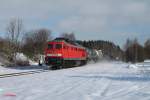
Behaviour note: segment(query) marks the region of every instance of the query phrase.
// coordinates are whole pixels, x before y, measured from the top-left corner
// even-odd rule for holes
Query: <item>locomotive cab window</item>
[[[57,49],[61,49],[62,47],[62,45],[60,44],[56,44],[55,48]]]
[[[52,44],[48,44],[47,50],[48,49],[52,49],[53,47],[53,45]]]

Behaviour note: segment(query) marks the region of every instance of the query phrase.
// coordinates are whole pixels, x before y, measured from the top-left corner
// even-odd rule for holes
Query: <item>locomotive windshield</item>
[[[60,44],[56,44],[55,48],[57,49],[61,49],[62,47],[62,45]]]
[[[48,49],[52,49],[53,47],[53,45],[52,44],[48,44],[47,50]]]

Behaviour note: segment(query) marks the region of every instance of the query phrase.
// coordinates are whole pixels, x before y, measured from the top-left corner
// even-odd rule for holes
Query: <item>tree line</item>
[[[45,47],[47,41],[52,39],[51,32],[50,30],[42,28],[43,29],[39,29],[28,31],[29,32],[24,32],[22,20],[18,19],[12,19],[8,24],[7,28],[6,29],[6,34],[5,38],[0,38],[0,52],[1,56],[5,57],[11,64],[15,65],[19,63],[24,63],[22,62],[17,62],[16,57],[17,53],[21,53],[25,54],[28,58],[36,60],[39,57],[36,57],[40,54],[42,54]],[[25,62],[25,64],[28,64],[30,62]]]
[[[128,62],[134,62],[132,63],[138,62],[142,62],[146,59],[150,59],[150,39],[146,40],[146,43],[145,41],[144,46],[141,45],[136,38],[133,40],[127,39],[126,43],[124,49],[125,47],[125,52],[124,50],[125,54],[125,61]]]
[[[38,55],[42,54],[44,53],[44,49],[46,46],[47,41],[53,40],[52,33],[50,30],[42,28],[40,29],[33,30],[26,32],[24,31],[24,27],[21,19],[12,19],[8,24],[7,28],[6,29],[6,37],[4,38],[0,38],[0,56],[4,56],[6,58],[11,62],[14,64],[16,64],[16,55],[19,51],[20,52],[26,55],[28,58],[36,60],[38,59]],[[74,33],[63,33],[59,36],[62,37],[64,37],[72,40],[77,42],[81,45],[87,48],[93,49],[102,50],[102,51],[104,58],[114,60],[120,60],[128,62],[137,62],[144,61],[144,59],[150,59],[150,39],[147,40],[143,46],[139,44],[137,39],[132,40],[128,39],[127,40],[123,51],[120,47],[120,46],[114,44],[113,42],[100,40],[92,40],[86,41],[80,40],[76,40],[75,35]]]
[[[83,46],[91,49],[102,50],[103,56],[105,58],[109,60],[109,59],[114,60],[123,60],[123,52],[119,46],[114,44],[113,42],[100,40],[96,40],[82,41],[78,41],[80,40],[76,41]]]

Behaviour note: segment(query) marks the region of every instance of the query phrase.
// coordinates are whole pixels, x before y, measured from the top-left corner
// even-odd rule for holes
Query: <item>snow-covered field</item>
[[[32,71],[44,69],[41,67],[37,65],[39,64],[36,65],[27,66],[19,67],[21,66],[15,67],[8,67],[0,66],[0,75],[5,74],[14,73],[23,72]]]
[[[91,64],[81,67],[66,69],[58,70],[35,74],[22,76],[12,77],[0,79],[0,100],[150,100],[150,75],[147,73],[145,74],[137,70],[137,68],[131,67],[128,66],[128,64],[120,62],[100,62],[102,63]]]
[[[38,63],[31,61],[30,62],[31,66],[25,66],[11,67],[1,66],[1,63],[0,66],[0,75],[5,74],[13,73],[22,72],[32,71],[37,70],[44,69],[40,66],[38,66]]]
[[[29,59],[22,53],[17,53],[16,58],[17,61],[29,61],[29,64],[32,66],[26,66],[20,67],[22,66],[14,67],[5,67],[7,66],[3,63],[5,62],[3,61],[8,62],[6,58],[5,60],[4,58],[0,56],[0,75],[3,74],[13,73],[22,72],[31,71],[35,70],[42,69],[39,65],[38,67],[38,63]]]

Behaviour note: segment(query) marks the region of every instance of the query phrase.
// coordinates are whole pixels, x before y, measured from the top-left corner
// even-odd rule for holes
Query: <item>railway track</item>
[[[0,78],[4,78],[18,76],[26,75],[39,73],[46,72],[50,71],[48,70],[35,70],[37,71],[32,71],[20,72],[16,73],[2,74],[1,73]]]

